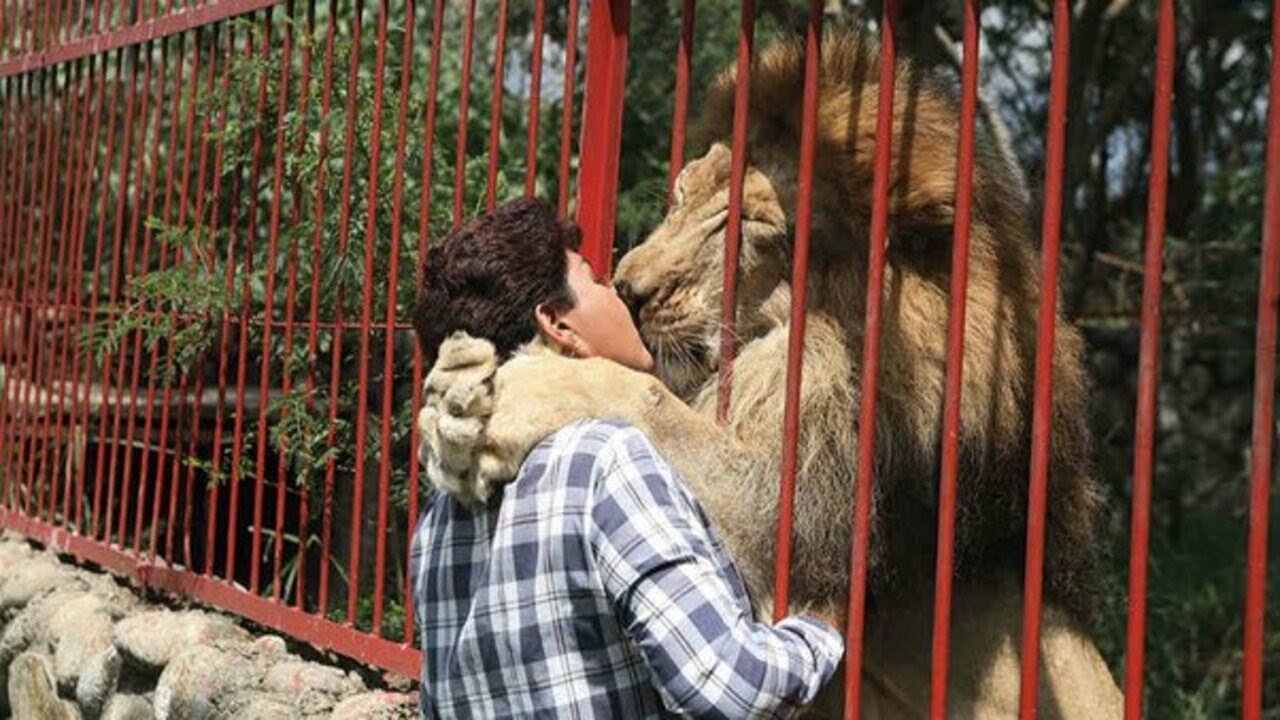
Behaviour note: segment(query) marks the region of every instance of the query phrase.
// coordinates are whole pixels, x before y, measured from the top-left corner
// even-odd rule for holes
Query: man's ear
[[[565,354],[577,356],[581,354],[581,342],[578,336],[566,321],[564,312],[545,303],[538,305],[535,309],[535,318],[539,332],[545,340]]]

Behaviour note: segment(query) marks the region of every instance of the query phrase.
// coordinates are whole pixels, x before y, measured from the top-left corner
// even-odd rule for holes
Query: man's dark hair
[[[575,223],[561,220],[552,206],[541,200],[527,198],[504,203],[487,214],[458,227],[429,247],[419,271],[412,321],[424,354],[432,362],[442,342],[458,329],[493,342],[500,357],[506,357],[536,335],[535,310],[539,304],[561,310],[570,308],[576,303],[566,279],[567,265],[565,250],[578,250],[582,235]]]

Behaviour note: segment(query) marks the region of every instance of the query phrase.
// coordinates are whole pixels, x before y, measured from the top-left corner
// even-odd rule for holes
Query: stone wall
[[[13,535],[5,534],[0,539],[0,713],[21,720],[111,719],[235,720],[300,719],[368,720],[416,717],[416,694],[373,687],[355,671],[301,658],[280,636],[252,632],[234,617],[203,609],[175,610],[145,599],[109,575],[69,564]]]

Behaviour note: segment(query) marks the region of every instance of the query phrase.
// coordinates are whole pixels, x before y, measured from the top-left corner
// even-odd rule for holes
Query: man
[[[526,459],[515,481],[495,495],[466,502],[438,492],[430,498],[415,535],[411,561],[416,615],[423,644],[422,711],[426,717],[561,717],[646,718],[675,713],[705,717],[784,716],[811,699],[832,675],[844,649],[834,618],[793,617],[771,626],[754,622],[741,579],[696,499],[641,432],[617,422],[590,420],[572,424],[547,438]],[[519,353],[552,353],[609,359],[646,373],[654,366],[623,303],[578,254],[579,230],[558,220],[552,207],[533,199],[505,205],[450,234],[429,250],[421,271],[413,321],[425,354],[434,360],[444,339],[458,330],[491,341],[500,358]],[[465,358],[442,358],[435,372],[473,365]]]

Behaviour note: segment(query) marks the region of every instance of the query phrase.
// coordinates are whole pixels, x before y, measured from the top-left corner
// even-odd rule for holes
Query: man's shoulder
[[[637,438],[647,441],[643,433],[638,429],[625,421],[613,419],[590,418],[576,421],[565,426],[545,438],[535,449],[530,459],[536,454],[550,455],[583,454],[610,460],[620,447]]]
[[[628,423],[619,420],[594,418],[576,421],[549,435],[529,454],[521,468],[517,484],[532,492],[536,488],[545,489],[559,485],[562,480],[572,485],[594,485],[621,465],[635,464],[638,458],[646,460],[655,456],[644,433]]]

